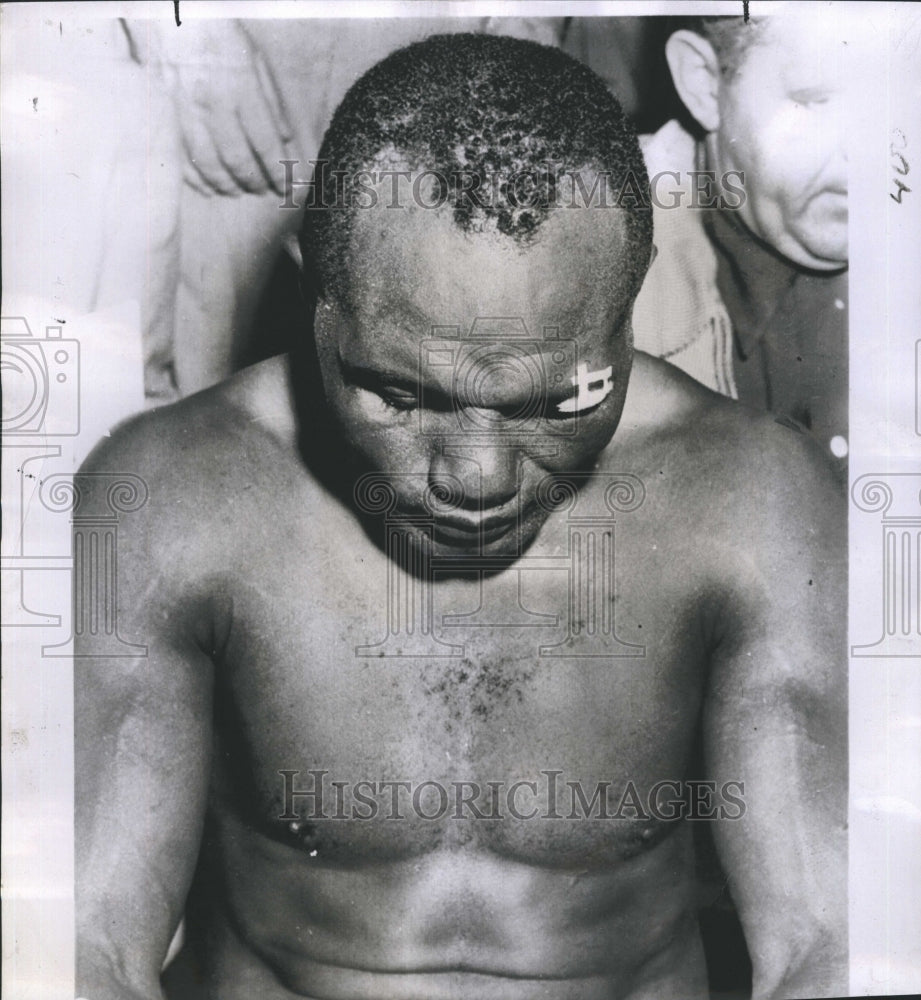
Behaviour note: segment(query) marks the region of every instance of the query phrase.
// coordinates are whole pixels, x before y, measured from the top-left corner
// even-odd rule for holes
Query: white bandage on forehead
[[[571,377],[571,382],[578,389],[575,395],[559,403],[556,408],[558,413],[576,413],[595,407],[609,395],[613,388],[613,366],[598,370],[589,371],[587,364],[583,362],[577,366],[576,375]]]

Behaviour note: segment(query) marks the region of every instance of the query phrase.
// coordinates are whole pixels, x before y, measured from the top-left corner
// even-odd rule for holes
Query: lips
[[[823,188],[812,196],[811,201],[820,203],[824,206],[829,206],[835,210],[840,211],[847,211],[848,193],[846,189],[832,188]]]
[[[514,529],[518,524],[518,516],[513,517],[449,518],[438,518],[435,523],[436,533],[444,537],[446,541],[469,545],[478,541],[489,542],[498,540]]]

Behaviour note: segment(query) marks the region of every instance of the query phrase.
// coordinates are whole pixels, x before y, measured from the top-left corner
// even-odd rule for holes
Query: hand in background
[[[168,22],[142,26],[137,22],[124,23],[136,60],[149,63],[159,74],[174,105],[184,154],[184,180],[200,193],[236,196],[242,193],[282,192],[284,174],[277,161],[290,156],[294,132],[268,57],[239,21],[226,18],[184,22],[180,29]]]

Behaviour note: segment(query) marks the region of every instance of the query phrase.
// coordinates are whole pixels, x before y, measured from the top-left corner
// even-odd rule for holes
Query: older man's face
[[[813,18],[783,18],[765,27],[765,34],[746,51],[739,72],[720,85],[720,125],[714,137],[717,171],[742,170],[745,174],[746,201],[741,210],[743,219],[755,233],[792,261],[813,269],[832,270],[847,262],[847,164],[845,127],[847,84],[843,66],[844,44]]]
[[[537,242],[526,249],[498,233],[465,234],[453,221],[451,210],[392,210],[381,206],[357,212],[352,244],[349,307],[330,301],[319,304],[316,326],[319,355],[328,400],[349,443],[367,467],[388,476],[401,514],[434,517],[436,551],[511,554],[532,539],[548,514],[537,499],[539,483],[550,473],[588,468],[615,432],[625,399],[632,352],[629,322],[632,304],[625,279],[613,262],[622,259],[624,231],[619,209],[555,209],[544,223]]]

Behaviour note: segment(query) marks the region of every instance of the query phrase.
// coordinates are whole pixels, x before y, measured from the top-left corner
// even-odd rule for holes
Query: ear
[[[319,303],[324,301],[323,295],[318,276],[314,268],[306,267],[297,232],[285,234],[282,240],[282,250],[292,261],[296,267],[299,276],[298,285],[303,300],[309,309],[314,309]]]
[[[719,126],[719,104],[718,97],[721,78],[719,61],[713,47],[703,36],[688,30],[679,30],[671,35],[666,44],[666,56],[676,91],[688,110],[706,132],[714,132]]]
[[[303,273],[304,267],[304,263],[297,231],[285,234],[282,243],[283,249],[293,261],[297,267],[299,272]]]

